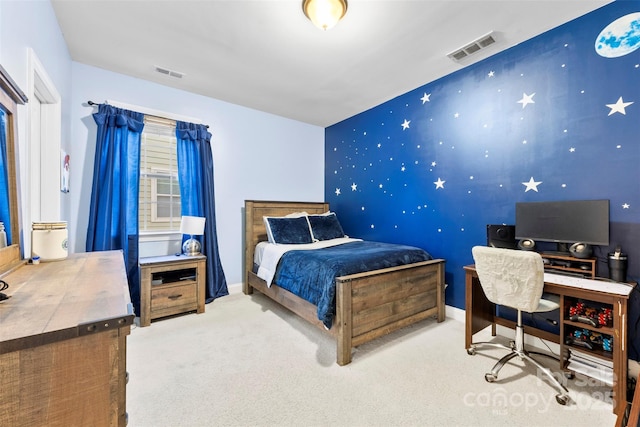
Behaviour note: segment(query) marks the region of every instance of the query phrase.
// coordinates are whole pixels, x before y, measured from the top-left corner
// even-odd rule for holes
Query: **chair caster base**
[[[557,403],[564,406],[565,405],[567,404],[569,400],[569,396],[567,395],[563,395],[559,394],[555,396]]]
[[[476,354],[476,352],[475,348],[469,348],[468,350],[467,348],[467,353],[472,356]]]
[[[485,380],[490,383],[494,382],[497,378],[497,376],[491,373],[487,373],[486,375],[485,373]]]

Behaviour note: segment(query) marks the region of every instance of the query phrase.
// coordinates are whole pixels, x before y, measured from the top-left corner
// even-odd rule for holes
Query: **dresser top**
[[[111,329],[130,326],[134,318],[128,287],[122,251],[103,251],[97,252],[74,254],[61,261],[45,262],[36,265],[27,264],[1,278],[10,285],[4,292],[11,298],[0,302],[0,354],[23,349]]]

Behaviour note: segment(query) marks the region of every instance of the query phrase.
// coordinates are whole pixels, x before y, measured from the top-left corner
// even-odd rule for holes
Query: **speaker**
[[[592,253],[592,247],[584,243],[578,242],[571,245],[569,249],[570,253],[573,257],[583,259],[591,257]]]
[[[500,224],[498,225],[487,225],[487,246],[492,247],[513,249],[517,249],[517,242],[515,238],[515,225],[504,225]]]
[[[534,240],[530,239],[521,239],[518,243],[518,248],[521,250],[533,251],[536,248],[536,244]]]

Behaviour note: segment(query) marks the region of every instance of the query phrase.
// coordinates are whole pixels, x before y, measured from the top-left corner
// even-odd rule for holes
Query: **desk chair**
[[[569,401],[568,390],[555,378],[548,368],[544,367],[529,355],[536,354],[556,359],[555,357],[544,353],[530,352],[524,348],[524,329],[522,323],[522,312],[532,313],[552,311],[559,308],[559,304],[541,298],[544,285],[544,266],[540,254],[533,252],[480,246],[472,247],[472,252],[478,277],[483,290],[488,300],[495,304],[506,306],[517,310],[517,320],[515,341],[511,341],[511,346],[490,342],[472,343],[467,351],[471,355],[475,354],[477,346],[487,346],[507,349],[511,352],[500,359],[485,377],[487,382],[493,382],[497,379],[500,369],[510,360],[516,356],[531,363],[550,380],[551,384],[560,392],[555,396],[558,403],[564,405]]]

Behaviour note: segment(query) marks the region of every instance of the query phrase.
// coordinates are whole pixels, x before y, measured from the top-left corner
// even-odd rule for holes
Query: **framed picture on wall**
[[[68,154],[63,150],[61,150],[61,190],[64,194],[69,192],[69,164],[70,158]]]

